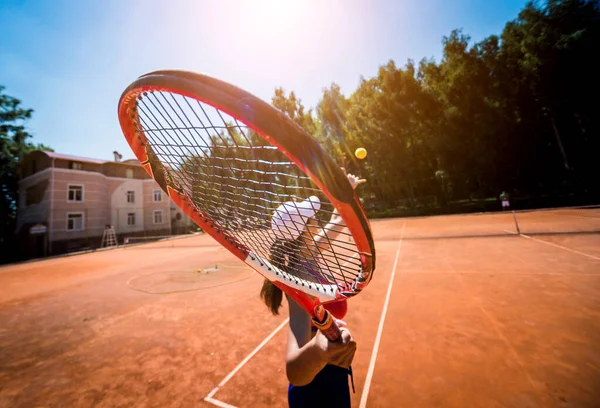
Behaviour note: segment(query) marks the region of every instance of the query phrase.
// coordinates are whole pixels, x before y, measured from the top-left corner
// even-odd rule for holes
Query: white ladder
[[[116,234],[113,226],[111,225],[107,225],[104,230],[102,239],[101,243],[101,247],[107,247],[118,246],[118,244]]]

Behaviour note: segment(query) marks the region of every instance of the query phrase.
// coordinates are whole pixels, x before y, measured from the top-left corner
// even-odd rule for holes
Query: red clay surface
[[[510,235],[512,215],[461,216],[373,221],[378,257],[376,274],[369,288],[350,301],[350,311],[346,319],[359,344],[354,364],[356,392],[352,406],[359,406],[397,249],[402,238],[399,260],[367,402],[368,407],[597,407],[600,396],[600,260],[598,234],[543,235],[549,229],[594,229],[600,221],[598,212],[568,213],[571,217],[532,213],[519,217],[541,231],[528,231],[536,240]],[[257,298],[262,280],[206,236],[188,238],[0,268],[0,407],[164,407],[213,406],[202,399],[285,319],[287,312],[273,318]],[[286,382],[283,362],[287,330],[280,331],[213,396],[236,407],[286,407]],[[222,273],[197,274],[197,280],[188,286],[196,290],[166,294],[154,294],[138,291],[135,282],[180,289],[181,280],[171,280],[180,273],[187,279],[198,269],[213,267],[218,263]],[[149,283],[143,276],[157,277]]]

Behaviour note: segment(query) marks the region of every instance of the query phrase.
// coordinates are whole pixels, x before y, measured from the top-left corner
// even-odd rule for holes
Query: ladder
[[[118,246],[118,244],[116,234],[113,226],[111,225],[106,225],[103,234],[102,238],[101,245],[102,248],[107,247]]]

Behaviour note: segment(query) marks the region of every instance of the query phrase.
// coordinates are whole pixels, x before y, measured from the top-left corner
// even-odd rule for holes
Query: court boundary
[[[223,401],[218,400],[213,397],[220,389],[224,387],[226,383],[258,353],[280,330],[286,326],[289,321],[289,316],[272,332],[246,357],[212,390],[209,393],[204,399],[204,401],[223,408],[238,408]]]
[[[535,234],[526,235],[528,234],[519,233],[511,231],[505,229],[504,231],[516,236],[532,240],[541,243],[556,247],[570,252],[590,258],[596,260],[600,261],[600,257],[592,255],[579,251],[557,244],[539,239],[532,236],[530,236]],[[561,235],[559,234],[554,234],[550,233],[547,235]],[[583,236],[587,233],[582,233]]]
[[[406,222],[404,222],[402,228],[401,237],[399,241],[394,263],[392,269],[385,300],[376,336],[368,369],[363,388],[359,405],[359,408],[364,408],[366,405],[376,362],[383,330],[388,308],[390,298],[400,254],[402,246],[403,238]]]
[[[587,209],[600,209],[600,205],[586,205],[584,206],[552,207],[548,208],[539,208],[515,210],[513,209],[506,211],[499,210],[495,211],[463,213],[447,214],[434,214],[428,215],[406,216],[374,218],[369,218],[370,223],[374,223],[389,220],[406,220],[441,217],[461,217],[478,215],[493,215],[508,214],[509,212],[522,213],[545,212],[549,211],[564,210]]]
[[[563,246],[547,241],[541,240],[525,234],[520,234],[521,237],[528,239],[545,244],[559,248],[580,255],[599,261],[600,261],[600,257],[599,257],[592,255],[579,251],[571,249],[567,247]]]

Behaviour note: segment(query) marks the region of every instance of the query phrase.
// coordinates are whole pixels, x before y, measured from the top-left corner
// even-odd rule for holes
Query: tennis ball
[[[362,160],[363,159],[367,156],[367,152],[366,149],[361,147],[361,148],[356,149],[355,154],[355,155],[357,158]]]

